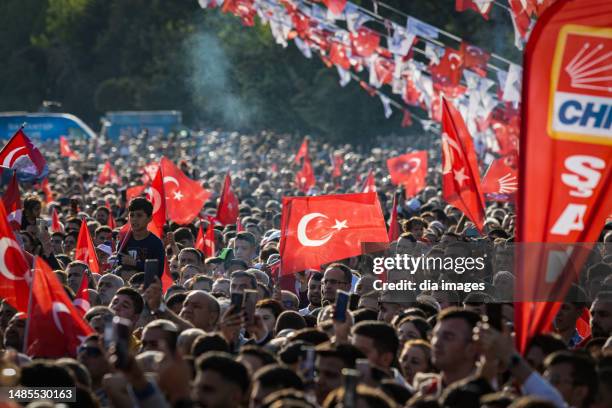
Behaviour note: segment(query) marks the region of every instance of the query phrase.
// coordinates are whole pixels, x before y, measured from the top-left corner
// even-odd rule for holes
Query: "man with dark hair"
[[[31,194],[25,197],[23,203],[23,207],[21,225],[21,230],[26,230],[28,226],[35,226],[37,221],[41,214],[42,202],[40,198],[37,195]]]
[[[251,373],[254,373],[263,367],[268,365],[277,363],[275,355],[270,351],[260,346],[254,345],[246,345],[241,347],[237,360],[249,368]]]
[[[257,249],[257,245],[254,234],[244,231],[236,234],[234,238],[232,247],[234,251],[235,258],[243,260],[250,266],[252,262],[256,255]]]
[[[472,331],[480,319],[478,314],[469,310],[451,307],[444,310],[438,315],[437,323],[434,327],[432,341],[432,362],[440,371],[440,376],[424,384],[422,390],[424,394],[432,394],[439,395],[444,388],[455,382],[466,378],[472,374],[476,367],[476,361],[479,354],[477,346],[473,340]]]
[[[173,233],[173,237],[175,242],[182,245],[186,248],[194,247],[195,243],[195,239],[192,232],[189,228],[185,227],[177,228]]]
[[[144,308],[144,301],[139,292],[132,288],[124,287],[118,290],[110,303],[110,309],[118,316],[130,320],[135,325],[139,318]]]
[[[67,285],[76,293],[80,287],[83,278],[88,279],[89,272],[89,268],[86,262],[80,261],[72,261],[66,268],[66,272],[68,276]]]
[[[334,304],[336,297],[337,290],[349,291],[352,283],[352,272],[350,268],[343,264],[339,263],[332,263],[326,267],[321,283],[322,299],[322,304]]]
[[[525,358],[529,365],[540,373],[544,373],[544,361],[546,357],[556,351],[564,350],[568,347],[558,335],[550,333],[546,333],[544,334],[539,334],[532,337],[526,349]]]
[[[203,270],[203,254],[198,250],[192,247],[186,247],[181,250],[178,255],[179,268],[183,268],[185,266],[190,265],[195,266],[202,274]]]
[[[246,289],[257,290],[257,281],[255,276],[249,272],[245,271],[234,271],[230,276],[230,293],[242,293]]]
[[[250,398],[250,408],[260,408],[264,399],[269,395],[276,391],[284,389],[290,389],[298,391],[304,391],[304,386],[303,381],[295,372],[288,368],[277,364],[262,367],[254,373]]]
[[[307,298],[309,302],[308,306],[304,308],[299,310],[299,312],[302,316],[306,315],[310,313],[321,306],[321,281],[323,278],[323,274],[319,272],[312,273],[308,282]]]
[[[209,408],[233,408],[242,406],[248,396],[248,392],[250,383],[248,371],[244,365],[234,360],[230,354],[219,352],[209,352],[199,357],[196,361],[196,376],[193,382],[192,399],[202,406]]]
[[[612,291],[605,291],[598,293],[591,306],[591,311],[590,309],[591,317],[590,324],[593,338],[598,337],[608,337],[612,335]]]
[[[565,298],[565,302],[561,305],[554,319],[554,326],[555,330],[561,337],[565,343],[569,348],[573,348],[581,342],[582,338],[578,333],[576,327],[576,323],[587,306],[586,301],[586,295],[582,289],[576,285],[572,285],[569,290]]]
[[[600,290],[601,290],[603,281],[609,276],[612,275],[612,266],[604,263],[598,263],[588,268],[586,275],[587,279],[587,285],[589,294],[591,299],[595,298]]]
[[[330,392],[343,384],[342,370],[345,368],[355,369],[356,360],[366,356],[356,347],[349,344],[334,344],[326,342],[318,345],[315,349],[316,353],[315,369],[318,374],[315,380],[315,390],[318,402],[322,403]]]
[[[588,408],[596,395],[598,382],[597,375],[594,363],[588,355],[581,352],[563,351],[559,351],[549,355],[545,361],[545,369],[544,376],[561,394],[568,405],[577,408]]]
[[[111,242],[112,240],[112,229],[105,224],[101,226],[97,228],[96,228],[93,241],[95,246],[97,247],[97,246],[105,243],[106,242]]]
[[[144,271],[144,267],[146,259],[158,259],[158,269],[157,274],[160,279],[163,273],[165,256],[164,246],[161,240],[148,230],[148,225],[152,218],[153,206],[150,201],[143,197],[138,197],[131,200],[128,209],[129,221],[131,229],[127,242],[123,245],[123,249],[119,256],[121,264],[133,267],[139,271]]]
[[[391,366],[396,362],[399,345],[399,340],[395,329],[389,324],[385,322],[373,321],[365,321],[357,324],[352,328],[352,344],[362,352],[373,366],[381,369],[395,379],[397,383],[407,388],[411,389],[397,368]]]
[[[230,349],[229,345],[225,339],[220,333],[216,332],[203,334],[197,337],[193,342],[190,349],[190,354],[195,358],[208,352],[214,351],[225,352],[229,353]]]
[[[145,326],[142,335],[140,352],[149,351],[157,351],[165,353],[166,356],[173,357],[174,352],[178,336],[178,328],[173,322],[163,319],[158,319],[152,321]]]

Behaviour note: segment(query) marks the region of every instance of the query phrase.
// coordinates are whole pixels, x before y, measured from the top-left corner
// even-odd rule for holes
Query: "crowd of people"
[[[50,203],[34,186],[22,186],[23,216],[18,238],[25,250],[46,260],[72,300],[86,278],[91,308],[83,316],[95,333],[85,338],[74,354],[57,359],[23,353],[26,315],[17,312],[4,300],[0,308],[0,328],[4,347],[0,380],[5,387],[76,387],[77,407],[371,407],[452,408],[553,407],[612,408],[612,249],[612,223],[603,226],[599,244],[594,246],[581,275],[555,317],[552,330],[532,338],[524,354],[517,351],[513,338],[513,287],[515,279],[512,256],[515,212],[511,202],[488,202],[485,233],[479,235],[459,211],[442,201],[439,145],[425,139],[383,141],[371,151],[310,140],[310,153],[317,182],[310,195],[360,192],[366,175],[372,169],[384,216],[389,222],[393,196],[399,191],[386,172],[385,159],[405,152],[408,147],[430,148],[429,184],[414,197],[401,197],[398,211],[401,234],[386,250],[386,255],[405,254],[429,257],[466,257],[488,254],[485,269],[459,274],[452,271],[420,270],[409,277],[416,281],[482,282],[485,290],[467,291],[422,290],[399,292],[376,290],[372,253],[339,260],[288,276],[275,276],[274,265],[279,260],[281,197],[301,195],[294,182],[298,167],[293,158],[302,139],[267,132],[251,135],[213,131],[191,131],[162,136],[142,133],[115,141],[93,140],[72,142],[82,160],[62,158],[54,141],[40,146],[49,164],[49,184],[54,196]],[[142,184],[143,167],[164,155],[176,163],[184,173],[212,193],[199,218],[186,225],[166,223],[163,241],[146,230],[154,208],[146,196],[125,200],[126,187]],[[214,225],[215,253],[207,258],[195,245],[199,224],[215,214],[224,176],[229,169],[239,204],[241,232],[233,225]],[[102,270],[94,274],[85,262],[74,260],[80,223],[87,222]],[[168,260],[173,283],[164,293],[160,274],[151,282],[145,282],[145,259]],[[116,169],[122,184],[97,184],[101,164],[108,159]],[[118,319],[126,325],[129,340],[125,351],[111,332]],[[339,315],[336,301],[340,290],[354,295],[344,316]],[[247,305],[234,302],[235,294],[255,293],[254,314]],[[340,176],[332,177],[330,157],[336,152],[344,158]],[[133,234],[125,246],[117,244],[119,229],[129,222]],[[64,232],[50,232],[52,211],[57,211]],[[494,324],[487,314],[491,305],[498,304],[501,324]],[[402,281],[406,274],[388,270],[385,282]],[[584,311],[590,309],[590,319],[578,330]],[[53,404],[39,401],[28,406],[45,407]],[[117,225],[113,231],[108,225],[111,214]]]

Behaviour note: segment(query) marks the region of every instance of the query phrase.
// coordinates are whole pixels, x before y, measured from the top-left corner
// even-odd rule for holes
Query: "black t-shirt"
[[[151,233],[149,233],[147,237],[141,240],[136,240],[132,235],[126,244],[122,252],[131,256],[136,259],[137,263],[135,268],[140,272],[144,272],[145,259],[158,259],[158,263],[159,267],[158,272],[158,276],[160,280],[163,273],[164,266],[165,252],[163,242],[158,237]]]

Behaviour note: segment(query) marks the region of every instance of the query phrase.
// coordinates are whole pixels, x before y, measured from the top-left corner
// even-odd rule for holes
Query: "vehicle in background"
[[[114,111],[106,113],[102,120],[102,126],[101,135],[109,139],[116,139],[121,135],[135,135],[146,129],[149,134],[153,135],[161,133],[166,134],[172,131],[176,131],[184,129],[182,122],[182,113],[179,111]]]
[[[87,139],[96,137],[96,133],[86,124],[80,119],[72,114],[64,113],[51,113],[47,112],[39,113],[17,112],[0,112],[0,139],[7,140],[19,129],[22,124],[26,124],[24,131],[30,138],[43,141],[48,140],[57,140],[60,136],[64,136],[70,139]]]

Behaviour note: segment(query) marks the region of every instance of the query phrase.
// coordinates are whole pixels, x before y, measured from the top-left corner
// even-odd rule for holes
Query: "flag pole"
[[[22,350],[23,354],[27,354],[27,349],[31,318],[32,313],[33,293],[33,289],[35,269],[31,267],[30,271],[31,279],[29,287],[28,302],[26,319],[26,323],[24,333],[24,340]],[[34,266],[36,263],[37,256],[34,259]]]

